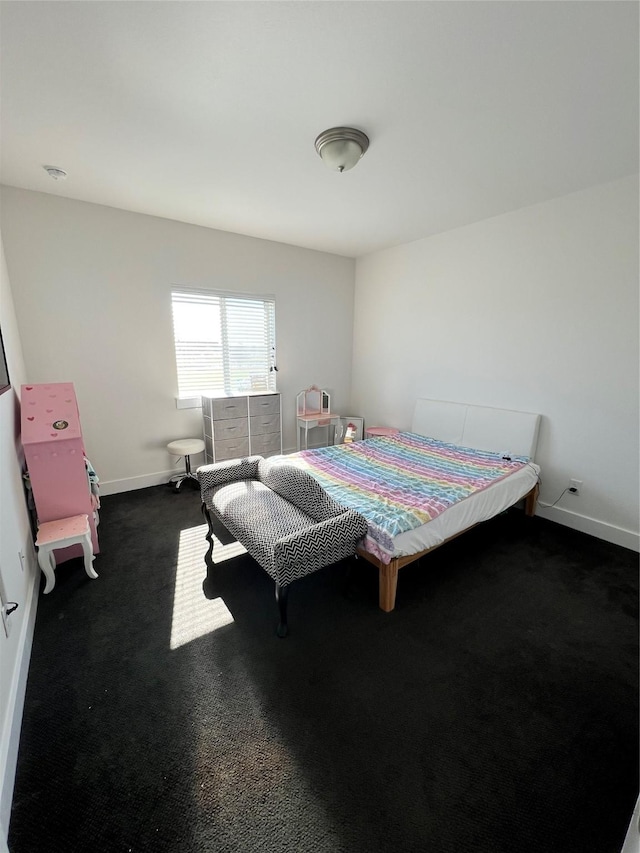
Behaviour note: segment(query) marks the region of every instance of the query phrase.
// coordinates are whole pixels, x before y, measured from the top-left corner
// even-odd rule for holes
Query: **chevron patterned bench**
[[[359,541],[367,532],[367,522],[359,513],[345,508],[332,499],[310,475],[281,461],[267,460],[258,455],[203,466],[196,470],[201,489],[202,509],[209,526],[208,538],[213,546],[212,514],[274,580],[280,619],[277,631],[279,638],[288,634],[287,611],[288,588],[293,581],[354,554]]]

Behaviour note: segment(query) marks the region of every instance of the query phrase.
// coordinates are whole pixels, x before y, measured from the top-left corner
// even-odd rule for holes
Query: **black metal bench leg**
[[[204,558],[207,573],[202,585],[205,597],[210,600],[216,597],[215,593],[213,573],[213,550],[214,546],[213,537],[213,528],[211,516],[204,501],[201,505],[202,513],[207,522],[208,527],[208,531],[205,537],[209,544],[209,546]]]
[[[209,542],[210,548],[207,556],[211,556],[213,549],[213,537],[214,535],[212,519],[208,509],[204,501],[201,505],[201,511],[207,523],[208,531],[205,536],[206,540]]]
[[[278,583],[276,583],[275,590],[275,596],[279,609],[280,621],[277,630],[278,637],[283,638],[288,635],[287,612],[288,591],[289,587],[288,586],[282,586]]]

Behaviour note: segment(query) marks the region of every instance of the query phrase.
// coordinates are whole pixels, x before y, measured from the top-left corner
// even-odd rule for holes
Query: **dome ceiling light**
[[[43,168],[51,178],[57,181],[60,180],[65,180],[67,177],[67,172],[63,170],[56,167],[45,165]]]
[[[369,138],[362,132],[350,127],[335,127],[322,132],[315,140],[315,149],[324,162],[330,169],[342,172],[353,168],[369,147]]]

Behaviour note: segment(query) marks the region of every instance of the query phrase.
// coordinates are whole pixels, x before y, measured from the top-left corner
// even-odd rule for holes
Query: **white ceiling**
[[[1,2],[1,180],[6,184],[350,256],[427,236],[638,171],[638,4],[634,2],[400,2],[303,2],[150,2]],[[364,130],[372,140],[369,151],[354,169],[341,175],[326,168],[314,150],[314,138],[326,128],[345,124]],[[68,170],[68,180],[56,183],[41,169],[45,163]]]

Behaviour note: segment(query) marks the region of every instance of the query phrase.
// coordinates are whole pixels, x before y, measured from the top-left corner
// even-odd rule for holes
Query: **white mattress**
[[[411,555],[441,544],[447,539],[480,522],[488,520],[511,506],[527,494],[536,484],[540,470],[539,466],[531,462],[523,468],[515,472],[504,479],[450,507],[434,519],[419,527],[400,534],[394,538],[394,557]]]

